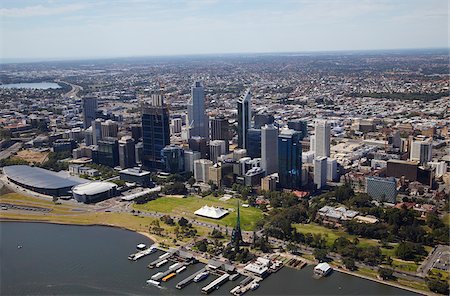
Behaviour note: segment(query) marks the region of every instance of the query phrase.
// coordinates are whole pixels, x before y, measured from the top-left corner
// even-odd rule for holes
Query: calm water
[[[61,88],[61,86],[56,83],[50,82],[40,82],[38,83],[22,83],[8,84],[4,84],[0,85],[0,88],[6,88],[10,89],[15,88],[37,89],[54,89]]]
[[[174,285],[203,266],[199,264],[193,266],[167,283],[163,283],[164,289],[145,285],[145,281],[157,272],[167,269],[169,264],[157,269],[147,269],[146,265],[163,253],[158,252],[135,262],[127,261],[127,256],[134,251],[137,244],[143,242],[150,246],[151,241],[140,235],[126,230],[97,226],[92,227],[82,226],[72,226],[32,223],[0,222],[1,245],[0,250],[0,295],[52,295],[71,294],[84,295],[88,294],[113,295],[201,295],[201,288],[213,280],[211,276],[200,284],[193,283],[181,290],[177,290]],[[336,272],[332,273],[329,277],[318,280],[312,279],[312,266],[299,271],[285,268],[265,279],[258,290],[247,293],[246,295],[308,295],[312,294],[345,295],[413,295],[409,292]],[[232,295],[228,292],[239,283],[242,277],[236,281],[227,283],[218,290],[211,295]],[[16,247],[22,245],[21,250]]]

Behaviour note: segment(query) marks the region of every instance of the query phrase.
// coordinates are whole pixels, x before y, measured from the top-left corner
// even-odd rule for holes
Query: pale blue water
[[[0,85],[0,88],[6,88],[11,89],[15,88],[17,89],[21,88],[30,89],[54,89],[61,88],[61,86],[56,83],[50,82],[40,82],[38,83],[22,83],[8,84],[4,84]]]
[[[127,259],[129,254],[135,252],[137,243],[153,244],[149,239],[131,231],[101,226],[72,226],[36,223],[0,222],[0,295],[201,295],[201,289],[217,277],[211,276],[199,283],[192,283],[180,291],[174,286],[189,275],[202,268],[203,264],[196,264],[166,283],[162,283],[163,289],[146,285],[145,281],[157,272],[167,270],[169,263],[157,269],[147,269],[147,265],[163,253],[158,251],[133,263]],[[245,295],[414,295],[412,293],[399,289],[337,272],[333,272],[329,277],[316,280],[312,278],[312,265],[301,270],[285,268],[265,279],[256,291],[250,291]],[[210,295],[232,295],[228,292],[244,278],[241,277],[235,281],[226,283],[218,290],[214,291]],[[24,246],[18,249],[18,245]]]

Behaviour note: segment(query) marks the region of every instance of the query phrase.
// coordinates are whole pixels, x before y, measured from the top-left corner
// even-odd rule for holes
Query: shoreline
[[[0,222],[10,222],[33,223],[55,224],[72,226],[73,225],[78,226],[100,226],[107,227],[116,228],[133,232],[143,236],[150,240],[155,244],[159,244],[158,237],[152,234],[137,230],[128,228],[122,226],[107,224],[100,224],[96,223],[82,224],[70,223],[54,221],[44,221],[29,219],[22,219],[6,218],[0,217]],[[333,270],[364,279],[372,281],[404,290],[416,293],[420,295],[426,295],[435,296],[440,295],[429,291],[423,291],[408,287],[395,283],[380,280],[376,278],[371,277],[345,270],[336,266],[333,266]],[[314,265],[310,263],[309,259],[307,263],[309,265]],[[288,266],[284,266],[288,268]]]

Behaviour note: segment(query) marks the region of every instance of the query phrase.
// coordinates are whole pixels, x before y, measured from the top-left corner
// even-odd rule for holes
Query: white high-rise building
[[[278,171],[278,128],[271,124],[267,125],[267,124],[261,128],[261,167],[265,172],[267,176]]]
[[[204,138],[208,138],[209,134],[208,127],[208,119],[205,113],[205,99],[204,90],[203,86],[200,81],[196,81],[191,88],[191,98],[187,104],[188,114],[188,125],[190,128],[190,137],[199,136]]]
[[[211,160],[205,159],[194,160],[194,178],[195,178],[197,182],[202,182],[207,183],[209,180],[209,169],[212,165],[213,167],[213,162]]]
[[[337,177],[338,177],[337,170],[337,163],[336,159],[327,158],[327,181],[336,181]]]
[[[82,99],[82,103],[83,123],[83,127],[86,129],[91,126],[92,122],[92,121],[96,119],[96,114],[98,106],[97,99],[96,97],[85,97]]]
[[[201,159],[201,153],[197,151],[187,150],[186,149],[184,153],[185,171],[193,173],[194,171],[194,162],[197,160]]]
[[[427,162],[431,161],[432,157],[432,142],[429,138],[428,140],[418,141],[412,141],[411,144],[410,159],[413,161],[418,161],[422,164],[426,164]]]
[[[435,171],[435,177],[439,177],[438,178],[444,175],[447,171],[447,163],[444,161],[440,161],[442,162],[428,162],[428,166],[429,164]]]
[[[325,157],[316,157],[314,160],[314,184],[316,184],[318,190],[319,189],[320,189],[326,185],[327,177],[327,158]]]
[[[331,128],[329,123],[325,120],[316,120],[315,125],[315,149],[314,149],[316,158],[317,157],[330,157],[330,134]]]
[[[315,150],[315,137],[316,136],[312,135],[310,137],[310,151],[314,152]]]
[[[212,140],[214,141],[210,141],[210,160],[214,161],[213,162],[213,163],[217,163],[219,157],[224,154],[226,153],[226,142],[223,140]]]
[[[102,138],[113,137],[113,138],[117,138],[118,134],[118,123],[114,121],[110,120],[106,120],[106,121],[101,123],[101,130]]]

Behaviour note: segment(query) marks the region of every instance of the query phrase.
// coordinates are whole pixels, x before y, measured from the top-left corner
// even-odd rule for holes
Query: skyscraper
[[[314,160],[314,184],[316,184],[318,190],[319,189],[320,189],[326,185],[327,175],[327,158],[322,156],[323,157],[316,157]]]
[[[315,123],[315,149],[314,149],[316,158],[317,157],[330,157],[330,131],[331,129],[329,123],[325,120],[317,120]]]
[[[101,127],[103,120],[99,118],[96,118],[92,123],[92,133],[93,143],[94,145],[98,145],[98,143],[101,139],[102,141],[102,129]]]
[[[124,136],[118,141],[119,157],[119,162],[120,166],[122,169],[134,167],[136,163],[135,150],[135,143],[131,136]]]
[[[118,134],[118,126],[117,122],[110,120],[106,120],[106,121],[101,123],[101,132],[102,138],[112,137],[117,138]]]
[[[118,142],[116,138],[105,138],[103,139],[98,141],[98,158],[97,160],[99,164],[105,165],[110,167],[114,167],[118,165],[119,165],[119,161]]]
[[[298,131],[302,133],[302,139],[304,138],[308,135],[307,126],[307,122],[302,120],[293,120],[288,122],[288,127],[291,129]]]
[[[273,124],[274,122],[274,117],[272,114],[266,113],[258,113],[254,115],[254,127],[255,129],[259,129],[265,125],[268,124]]]
[[[92,121],[96,119],[97,105],[97,98],[95,97],[84,97],[82,100],[83,123],[83,127],[86,129],[91,126],[92,122]]]
[[[432,160],[432,142],[428,139],[429,140],[417,141],[412,140],[411,143],[411,148],[410,157],[411,161],[418,161],[422,164],[426,164],[428,162]]]
[[[197,136],[208,138],[208,119],[205,113],[205,98],[203,85],[197,80],[191,88],[191,98],[187,104],[188,116],[188,125],[190,128],[190,137]]]
[[[261,129],[253,129],[253,128],[247,130],[247,155],[252,158],[260,158],[261,156]]]
[[[272,124],[262,126],[261,131],[261,160],[262,168],[266,173],[268,175],[274,173],[278,171],[278,129]]]
[[[225,141],[221,140],[212,140],[214,141],[210,141],[210,151],[209,156],[210,154],[210,160],[214,162],[212,163],[217,163],[218,157],[226,153]]]
[[[149,101],[144,101],[142,105],[142,135],[143,143],[142,162],[145,167],[151,169],[163,169],[163,162],[161,154],[161,150],[166,146],[170,144],[169,112],[168,107],[164,105],[163,96],[161,95],[152,95]]]
[[[238,100],[238,147],[246,149],[247,147],[247,132],[250,128],[251,120],[251,94],[250,89],[247,89],[246,93],[241,97]]]
[[[161,154],[164,164],[164,171],[168,173],[180,173],[184,171],[185,170],[184,155],[184,151],[181,146],[175,145],[169,145],[162,149]]]
[[[219,115],[219,116],[210,119],[210,139],[213,140],[224,140],[225,142],[226,148],[226,152],[230,151],[229,150],[229,139],[230,141],[229,124],[228,119],[226,119],[223,115]]]
[[[299,189],[301,186],[302,158],[302,152],[301,137],[300,133],[293,130],[287,129],[283,129],[278,137],[278,165],[279,183],[282,188]]]

